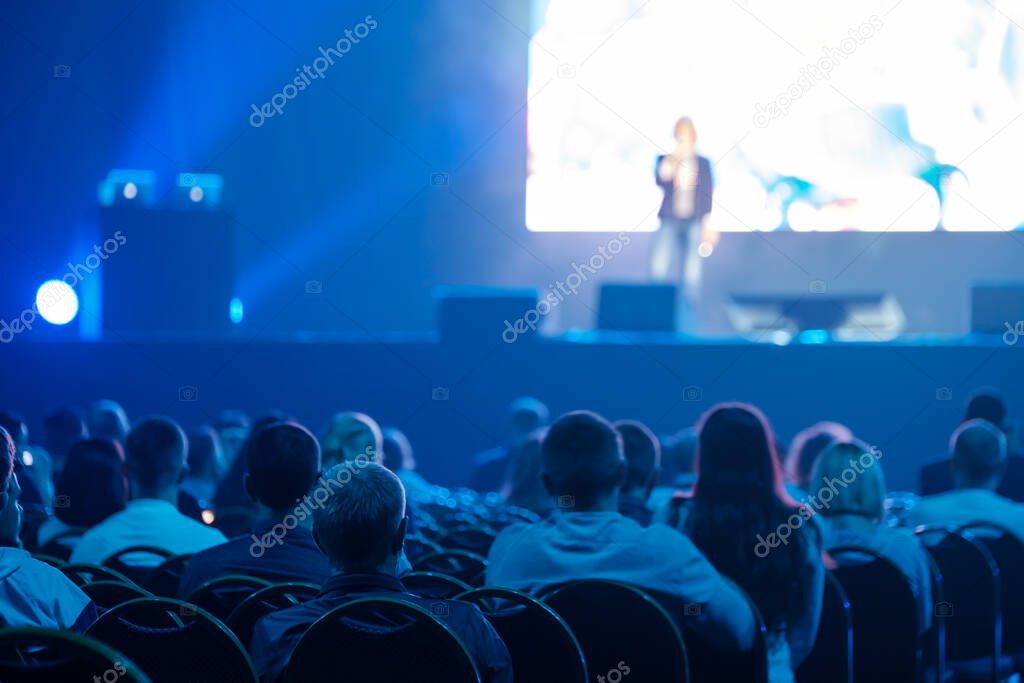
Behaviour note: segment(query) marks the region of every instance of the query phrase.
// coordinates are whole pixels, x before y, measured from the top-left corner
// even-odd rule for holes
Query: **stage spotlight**
[[[223,177],[217,174],[187,173],[180,173],[177,178],[177,193],[180,203],[184,206],[190,206],[194,208],[217,208],[220,202],[223,185]]]
[[[131,200],[136,198],[138,191],[137,186],[132,182],[128,182],[123,186],[122,195],[125,199]]]
[[[237,297],[231,299],[229,307],[229,317],[232,323],[236,324],[240,324],[244,317],[244,306],[242,300]]]
[[[98,195],[101,205],[106,206],[117,204],[138,204],[149,205],[153,198],[155,182],[155,172],[147,170],[125,169],[112,169],[98,187]]]
[[[35,301],[37,309],[42,318],[53,325],[64,325],[72,321],[78,313],[79,305],[78,297],[73,288],[61,280],[49,280],[41,285],[37,292]]]
[[[698,247],[698,253],[700,257],[704,258],[708,258],[712,253],[714,248],[710,242],[702,241]]]
[[[189,198],[194,202],[198,202],[202,201],[203,197],[203,191],[201,187],[196,186],[191,188],[189,192]]]

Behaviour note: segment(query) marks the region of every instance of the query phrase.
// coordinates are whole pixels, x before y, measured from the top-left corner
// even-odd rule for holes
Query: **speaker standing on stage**
[[[711,248],[717,243],[718,235],[706,224],[712,208],[713,182],[710,161],[695,152],[696,132],[692,119],[682,116],[675,125],[676,146],[672,154],[658,156],[655,181],[663,188],[664,196],[659,212],[661,226],[655,235],[651,264],[651,274],[656,279],[667,280],[673,260],[680,259],[682,268],[682,278],[688,298],[692,300],[697,297],[700,284],[700,244],[705,241]]]

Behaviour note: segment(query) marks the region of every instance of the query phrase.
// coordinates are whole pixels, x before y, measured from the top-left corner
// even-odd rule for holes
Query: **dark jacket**
[[[657,169],[665,155],[658,155],[654,171],[657,184],[664,189],[664,197],[658,213],[659,218],[692,221],[698,221],[711,212],[714,183],[709,160],[702,156],[697,155],[698,169],[697,181],[694,190],[693,212],[692,216],[675,216],[673,211],[675,187],[672,178],[665,182],[657,175]]]

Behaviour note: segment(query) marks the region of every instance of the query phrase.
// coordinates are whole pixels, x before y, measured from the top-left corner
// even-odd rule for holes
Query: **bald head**
[[[342,412],[333,416],[329,422],[321,439],[321,445],[323,453],[323,464],[325,469],[342,462],[354,460],[357,456],[362,455],[375,462],[380,462],[383,438],[381,430],[377,423],[367,415],[357,412]]]
[[[959,488],[986,488],[994,490],[998,486],[1006,466],[1006,439],[1002,432],[990,422],[980,419],[973,419],[965,422],[953,433],[951,440],[951,446],[953,465]]]

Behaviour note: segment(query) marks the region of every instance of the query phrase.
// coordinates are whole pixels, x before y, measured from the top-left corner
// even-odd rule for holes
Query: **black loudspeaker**
[[[600,286],[598,313],[598,328],[602,330],[617,331],[660,332],[674,332],[677,328],[677,309],[681,289],[676,284],[660,283],[605,283]]]
[[[1010,332],[1020,334],[1024,319],[1024,282],[972,283],[971,287],[970,306],[970,332],[988,334],[1002,334]]]
[[[231,215],[218,211],[185,211],[114,206],[102,210],[101,221],[103,235],[108,236],[120,232],[124,237],[124,245],[102,265],[102,331],[111,336],[216,336],[229,334],[231,328],[230,309],[235,287],[234,241]]]
[[[446,286],[437,288],[434,293],[437,306],[438,328],[442,342],[467,342],[475,344],[508,343],[532,339],[546,314],[550,312],[550,306],[539,305],[537,289],[511,289],[467,286],[463,287]]]

